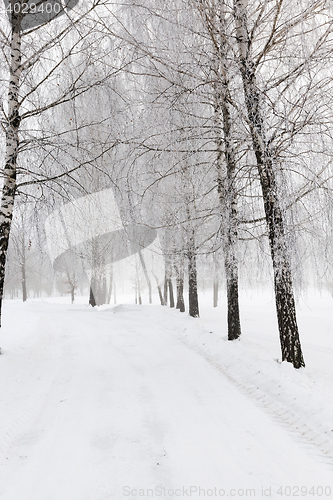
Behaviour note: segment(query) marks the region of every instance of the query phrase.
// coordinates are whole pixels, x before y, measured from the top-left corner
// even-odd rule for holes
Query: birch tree
[[[273,265],[276,306],[282,354],[282,359],[291,362],[297,368],[304,366],[304,362],[301,347],[296,316],[295,300],[293,292],[292,277],[289,250],[287,246],[286,232],[283,212],[280,201],[277,186],[274,163],[274,158],[266,137],[265,131],[263,111],[261,107],[261,96],[257,85],[255,71],[255,64],[252,57],[249,30],[247,23],[247,0],[235,0],[234,4],[237,42],[239,47],[239,65],[242,77],[246,104],[253,145],[262,189],[266,219],[269,232],[269,239]]]
[[[194,1],[189,4],[180,0],[168,4],[148,1],[138,4],[134,0],[131,5],[142,25],[134,33],[125,29],[122,35],[141,56],[140,63],[132,71],[160,82],[158,97],[153,86],[149,86],[154,104],[177,108],[186,97],[194,105],[183,109],[189,118],[186,128],[188,134],[197,137],[196,153],[202,152],[200,160],[218,167],[219,175],[214,187],[218,187],[220,198],[220,215],[224,221],[223,244],[225,252],[229,283],[237,283],[237,239],[240,233],[262,240],[267,237],[272,263],[277,316],[283,360],[290,362],[297,368],[304,366],[297,323],[293,283],[293,266],[295,262],[295,231],[297,227],[305,227],[301,220],[296,224],[298,206],[305,200],[308,193],[329,186],[329,175],[324,174],[325,166],[317,168],[313,143],[325,141],[324,136],[331,137],[328,130],[332,117],[328,113],[331,84],[327,71],[332,45],[331,6],[324,0],[316,0],[287,3],[283,0],[239,0],[219,2]],[[141,151],[169,152],[175,149],[175,135],[169,135],[160,123],[159,132],[155,130],[139,141]],[[306,170],[302,165],[310,150],[314,164]],[[241,200],[236,186],[238,181],[245,186]],[[239,160],[239,145],[243,141],[244,156],[243,161]],[[321,126],[325,131],[318,140],[317,134]],[[237,150],[235,136],[240,130]],[[237,197],[243,213],[236,207]],[[236,298],[236,286],[230,295]],[[310,210],[310,205],[304,205],[304,211]]]
[[[3,182],[0,212],[0,320],[4,286],[6,259],[15,199],[19,191],[28,191],[30,186],[40,186],[40,192],[43,196],[43,186],[48,183],[53,189],[57,185],[66,193],[66,180],[75,178],[75,173],[83,166],[92,164],[95,156],[101,157],[105,151],[111,149],[116,141],[108,140],[104,151],[99,150],[97,154],[86,139],[83,145],[76,141],[65,141],[71,137],[75,120],[75,113],[65,127],[59,120],[57,110],[85,95],[93,88],[103,85],[110,77],[119,72],[119,57],[114,64],[100,58],[101,45],[109,46],[110,39],[93,30],[96,24],[95,11],[103,7],[100,0],[95,0],[88,5],[80,6],[79,10],[67,10],[63,16],[53,16],[26,22],[27,16],[31,15],[32,7],[23,0],[10,0],[11,10],[10,23],[5,24],[0,33],[3,48],[2,65],[7,65],[7,97],[3,96],[3,102],[1,109],[3,117],[2,124],[5,141],[5,160],[2,172]],[[94,125],[83,119],[80,124],[76,124],[76,136]],[[79,178],[75,180],[79,186]],[[44,2],[37,4],[43,6]]]
[[[206,62],[207,66],[211,65],[213,80],[211,100],[214,113],[216,151],[217,185],[220,203],[221,229],[223,243],[225,271],[227,286],[227,312],[228,340],[235,340],[241,335],[238,289],[238,263],[237,254],[238,238],[236,172],[237,163],[233,125],[232,99],[230,91],[230,48],[227,42],[227,11],[223,3],[212,1],[201,0],[195,4],[200,12],[202,24],[211,40],[211,51],[206,52]]]
[[[289,35],[293,32],[294,38],[302,38],[302,24],[305,19],[317,13],[317,9],[321,9],[321,2],[313,2],[294,12],[281,0],[272,4],[258,3],[256,18],[250,30],[248,18],[249,8],[247,0],[234,0],[234,14],[238,51],[237,58],[243,84],[248,124],[250,129],[253,149],[255,156],[261,185],[274,273],[274,281],[277,315],[282,355],[282,359],[291,362],[296,369],[304,366],[304,362],[300,342],[296,316],[295,300],[293,290],[291,260],[286,225],[286,221],[277,176],[279,157],[272,146],[272,139],[267,138],[267,111],[265,97],[269,95],[261,92],[258,80],[260,63],[266,59],[270,50],[278,44],[286,44],[289,40]],[[276,88],[283,85],[288,88],[291,84],[296,88],[295,80],[301,76],[306,61],[298,59],[293,68],[286,68],[283,76],[275,83]],[[318,50],[330,31],[325,28],[314,44],[314,51]],[[266,35],[265,42],[256,53],[254,48],[260,32]],[[269,19],[266,33],[259,29],[262,20],[266,15]],[[294,92],[294,103],[298,101],[298,97]],[[260,77],[265,79],[265,73],[261,71]],[[286,7],[289,11],[289,15],[286,20]],[[299,119],[298,126],[304,126]],[[275,65],[280,66],[277,59]],[[292,47],[295,51],[295,41]]]

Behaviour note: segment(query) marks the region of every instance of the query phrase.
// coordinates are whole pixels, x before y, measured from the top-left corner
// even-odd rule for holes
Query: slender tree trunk
[[[180,309],[180,312],[185,312],[184,291],[184,273],[183,264],[181,263],[179,267],[179,268],[175,266],[176,272],[176,280],[177,298],[176,309]]]
[[[177,282],[177,303],[176,308],[179,309],[180,312],[185,312],[184,292],[184,278],[183,276],[179,276],[179,278]]]
[[[282,359],[292,363],[295,368],[305,367],[299,336],[292,280],[290,257],[286,239],[285,223],[276,181],[274,157],[270,149],[265,136],[263,114],[260,104],[260,93],[256,82],[255,67],[251,53],[251,46],[247,23],[247,0],[234,0],[234,8],[237,40],[239,51],[239,65],[242,78],[248,118],[262,191],[266,218],[269,234],[269,241],[272,259],[274,277],[275,299],[281,347]]]
[[[187,251],[188,259],[188,274],[189,296],[189,315],[193,317],[199,317],[199,306],[198,302],[197,281],[196,251],[195,242],[195,233],[193,227],[189,230],[191,231],[188,243],[188,253]]]
[[[164,304],[163,305],[167,306],[168,302],[168,281],[167,274],[165,274],[164,283],[163,296],[163,300]]]
[[[217,280],[218,279],[214,279],[213,290],[213,306],[214,308],[218,306],[218,300],[219,288],[219,284]]]
[[[139,305],[143,305],[142,304],[141,288],[140,281],[138,267],[137,265],[136,270],[136,303],[139,303]]]
[[[105,267],[105,259],[102,250],[96,242],[92,248],[92,257],[91,268],[92,266],[91,288],[93,293],[95,305],[99,306],[106,303],[107,295],[107,287]]]
[[[92,285],[90,285],[90,290],[89,301],[89,305],[92,305],[90,306],[94,307],[96,306],[96,302],[94,294]]]
[[[27,301],[27,294],[26,277],[26,273],[25,262],[22,262],[21,266],[22,280],[22,292],[23,302]]]
[[[216,255],[216,253],[215,252],[213,256],[214,262],[214,272],[213,291],[213,307],[217,307],[218,305],[219,282],[218,270],[218,263]]]
[[[71,290],[71,302],[73,305],[75,298],[75,287],[73,283],[72,282],[70,286]]]
[[[102,275],[100,281],[101,285],[99,301],[101,303],[98,305],[103,305],[107,303],[107,282],[106,278],[105,269],[102,273]]]
[[[158,292],[160,301],[160,303],[163,307],[164,303],[164,300],[161,288],[159,284],[159,282],[155,274],[153,272],[153,275],[155,279]]]
[[[173,289],[173,285],[172,280],[170,277],[168,280],[169,298],[170,304],[170,308],[174,308],[175,306],[174,296]]]
[[[111,300],[113,284],[113,264],[111,264],[110,274],[109,281],[109,285],[108,290],[106,303],[109,304],[110,304]]]
[[[236,196],[234,186],[234,165],[227,153],[227,178],[224,182],[223,188],[219,187],[220,197],[224,197],[223,202],[221,199],[221,205],[226,208],[222,217],[224,217],[223,232],[223,239],[224,259],[227,289],[227,313],[228,335],[228,340],[236,340],[241,334],[241,330],[239,306],[238,281],[238,263],[236,255],[237,242],[238,238],[237,232],[236,213]]]
[[[27,292],[26,273],[26,263],[25,242],[25,236],[24,231],[25,233],[25,228],[23,220],[23,213],[22,215],[22,239],[21,244],[22,242],[21,255],[21,265],[22,285],[22,292],[23,302],[27,301]]]
[[[164,304],[164,301],[162,291],[160,286],[158,284],[157,286],[158,291],[160,302],[160,303],[163,307]]]
[[[16,188],[17,159],[19,143],[19,137],[18,132],[20,124],[19,106],[18,99],[20,83],[21,67],[21,46],[20,19],[13,11],[12,16],[11,51],[10,58],[10,74],[8,94],[8,121],[6,127],[6,148],[5,165],[3,171],[3,184],[0,211],[0,327],[1,325],[1,317],[3,296],[4,292],[5,270],[14,204]]]
[[[241,329],[239,307],[237,245],[238,241],[237,222],[237,195],[235,183],[236,169],[236,157],[232,132],[232,120],[229,106],[229,88],[227,58],[228,47],[226,43],[224,14],[221,8],[218,18],[220,30],[216,35],[218,41],[217,82],[215,86],[215,116],[217,127],[216,135],[217,151],[218,189],[220,203],[225,270],[227,286],[227,310],[228,340],[236,340],[241,334]]]

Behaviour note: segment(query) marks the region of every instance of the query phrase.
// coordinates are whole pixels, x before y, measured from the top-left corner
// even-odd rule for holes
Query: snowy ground
[[[202,297],[201,318],[196,320],[174,310],[157,306],[118,305],[94,310],[83,304],[75,305],[39,301],[23,304],[17,301],[6,301],[1,337],[0,381],[0,500],[103,500],[129,498],[288,498],[333,498],[333,328],[331,320],[332,297],[311,295],[300,303],[298,314],[306,368],[296,371],[288,364],[278,362],[280,353],[272,299],[268,295],[254,293],[241,300],[243,332],[242,340],[232,343],[226,341],[224,305],[212,309],[210,293]]]

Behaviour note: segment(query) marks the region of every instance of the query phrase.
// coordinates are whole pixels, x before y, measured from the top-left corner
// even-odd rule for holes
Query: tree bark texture
[[[292,279],[290,256],[287,242],[284,215],[281,206],[281,201],[277,189],[275,166],[275,160],[266,139],[265,132],[263,114],[260,101],[261,97],[256,81],[256,69],[251,53],[251,43],[248,31],[247,18],[247,0],[234,0],[234,10],[237,42],[239,51],[239,66],[242,78],[248,118],[251,133],[253,148],[255,154],[263,197],[266,220],[268,228],[270,249],[271,253],[274,276],[275,300],[282,355],[282,359],[292,363],[295,368],[299,368],[305,365],[302,353],[298,329]]]
[[[22,262],[21,266],[22,282],[22,292],[23,302],[27,301],[27,290],[26,277],[26,273],[25,262]]]
[[[175,265],[176,277],[176,286],[177,296],[176,309],[179,309],[180,312],[185,312],[184,291],[184,272],[183,261],[183,257],[182,255],[181,260],[179,267]]]
[[[239,306],[237,245],[238,241],[237,220],[237,193],[235,184],[236,180],[236,157],[232,134],[232,120],[230,108],[227,56],[228,49],[226,43],[224,14],[221,8],[217,21],[220,29],[215,36],[217,50],[215,96],[215,117],[217,128],[216,132],[218,188],[221,214],[221,227],[227,288],[227,312],[228,340],[236,340],[241,334],[241,328]]]
[[[168,302],[168,281],[167,274],[165,274],[164,282],[163,295],[163,305],[167,306]]]
[[[215,251],[213,255],[214,269],[213,288],[213,307],[217,307],[218,305],[219,285],[219,270],[218,259]]]
[[[195,235],[194,230],[195,229],[191,228],[188,243],[188,249],[187,253],[188,259],[188,275],[189,297],[189,315],[195,318],[199,316],[198,294],[197,287],[197,271],[196,258]]]
[[[170,308],[174,308],[175,306],[174,296],[173,287],[172,279],[170,277],[168,280],[169,298],[170,304]]]
[[[161,288],[159,284],[157,284],[158,293],[159,295],[160,303],[163,307],[164,304],[164,301],[162,292]]]
[[[90,286],[89,303],[92,307],[95,307],[96,306],[96,302],[92,287],[93,286]]]
[[[6,148],[5,165],[3,171],[3,185],[0,210],[0,327],[1,325],[1,315],[4,290],[6,259],[11,228],[16,188],[17,159],[19,144],[19,128],[20,124],[19,105],[19,93],[21,70],[21,38],[20,27],[21,21],[18,15],[13,12],[12,17],[11,48],[10,61],[10,77],[8,93],[8,121],[6,125]]]

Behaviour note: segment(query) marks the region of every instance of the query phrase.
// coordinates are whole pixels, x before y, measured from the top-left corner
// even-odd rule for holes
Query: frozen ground
[[[83,304],[75,305],[43,301],[26,303],[6,301],[0,341],[3,353],[0,360],[0,500],[103,500],[129,498],[275,498],[333,498],[333,356],[332,297],[311,295],[300,303],[298,314],[306,368],[296,371],[288,364],[278,362],[280,354],[273,302],[270,296],[254,293],[242,298],[243,338],[235,343],[226,342],[224,305],[214,310],[210,305],[211,295],[201,297],[201,319],[195,320],[174,310],[157,306],[117,305],[94,310]]]

